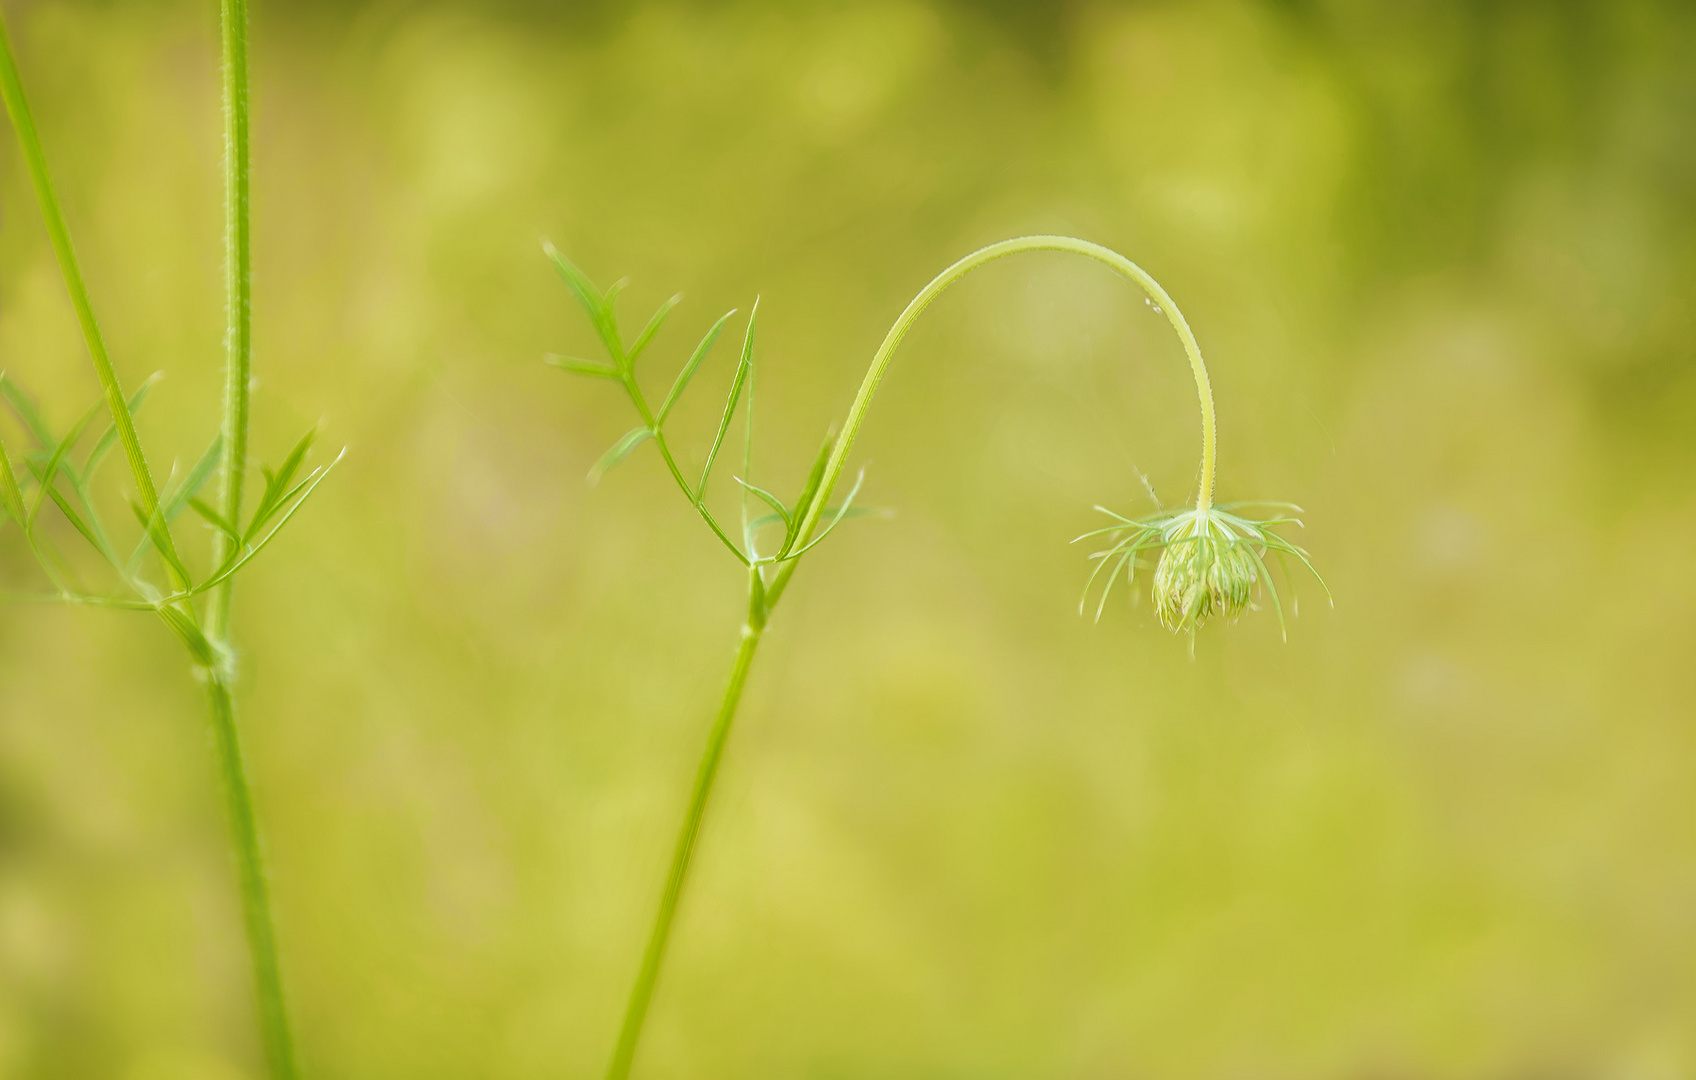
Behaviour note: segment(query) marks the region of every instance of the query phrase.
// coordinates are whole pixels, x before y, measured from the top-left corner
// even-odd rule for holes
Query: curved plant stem
[[[1192,332],[1168,294],[1146,271],[1109,248],[1064,236],[1028,236],[991,244],[955,262],[925,286],[900,315],[878,349],[825,465],[822,481],[808,503],[793,546],[804,552],[818,527],[876,391],[898,346],[911,326],[935,298],[970,271],[1000,257],[1026,251],[1048,250],[1078,253],[1108,265],[1140,286],[1168,319],[1183,344],[1196,385],[1202,421],[1202,458],[1196,508],[1205,513],[1212,505],[1216,450],[1215,413],[1208,373]],[[770,612],[775,608],[800,559],[785,559],[768,586],[757,563],[751,567],[749,617],[697,776],[685,819],[676,843],[670,871],[607,1073],[607,1080],[624,1080],[628,1077],[692,859],[701,824],[755,650]],[[678,483],[706,515],[698,493],[685,482],[662,441],[661,452]],[[624,381],[646,425],[657,433],[657,427],[632,379]],[[749,561],[708,517],[708,522],[746,565]]]
[[[996,242],[964,257],[940,273],[915,296],[890,329],[875,355],[831,452],[819,491],[807,510],[799,530],[801,545],[812,537],[835,486],[846,467],[847,457],[863,424],[872,399],[891,362],[893,354],[912,325],[935,298],[970,271],[996,259],[1021,252],[1044,250],[1071,252],[1100,261],[1139,285],[1167,318],[1183,344],[1196,385],[1202,419],[1202,456],[1196,508],[1204,512],[1212,506],[1216,451],[1215,411],[1208,373],[1193,334],[1171,297],[1146,271],[1113,250],[1084,240],[1061,236],[1035,235]],[[784,563],[769,588],[769,604],[775,606],[800,560]]]
[[[618,1041],[606,1074],[607,1080],[624,1080],[629,1074],[649,1004],[651,1000],[708,801],[750,667],[763,631],[763,619],[755,616],[744,627],[718,713],[697,772],[688,808],[675,847],[670,870],[637,977],[627,1004]]]
[[[214,747],[236,860],[244,923],[250,949],[261,1032],[270,1074],[273,1080],[293,1080],[298,1075],[283,996],[268,889],[250,789],[245,771],[230,689],[219,674],[209,673],[207,679]]]
[[[242,518],[243,485],[246,467],[252,353],[248,39],[246,0],[223,0],[221,7],[223,98],[225,118],[224,145],[225,196],[226,354],[220,478],[220,511],[226,521],[239,525]],[[227,580],[215,589],[210,605],[208,630],[214,642],[227,639],[233,584]],[[236,542],[220,530],[214,534],[213,565],[224,566]]]

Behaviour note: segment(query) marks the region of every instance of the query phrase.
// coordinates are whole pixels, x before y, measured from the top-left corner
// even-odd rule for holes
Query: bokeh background
[[[906,298],[950,259],[1024,231],[1067,231],[1115,246],[1153,271],[1184,307],[1212,364],[1221,413],[1223,497],[1299,501],[1335,610],[1309,584],[1286,644],[1267,610],[1184,641],[1126,602],[1094,625],[1076,614],[1092,503],[1147,510],[1139,470],[1170,503],[1194,486],[1197,412],[1177,342],[1137,294],[1094,263],[1034,254],[983,269],[932,309],[898,357],[858,451],[888,521],[856,522],[808,559],[755,666],[637,1068],[644,1077],[1669,1079],[1696,1076],[1696,304],[1696,10],[1681,2],[924,0],[818,3],[258,3],[255,17],[257,448],[274,462],[314,420],[347,461],[239,589],[243,725],[274,877],[284,964],[310,1077],[594,1077],[606,1060],[741,613],[743,579],[644,452],[592,490],[586,468],[632,421],[615,390],[543,367],[544,352],[588,353],[593,339],[538,246],[550,237],[602,283],[628,274],[627,324],[679,289],[687,298],[643,364],[659,388],[715,316],[762,296],[756,480],[789,492]],[[40,606],[0,607],[0,1077],[224,1080],[260,1075],[241,932],[199,693],[177,644],[147,617]],[[125,380],[166,371],[142,424],[157,464],[194,461],[216,428],[222,320],[216,4],[7,0],[4,6],[100,313]],[[0,363],[66,425],[97,392],[9,132],[0,142]],[[678,416],[677,440],[699,462],[732,364],[724,346]],[[0,574],[13,592],[40,586],[13,527],[0,528]]]

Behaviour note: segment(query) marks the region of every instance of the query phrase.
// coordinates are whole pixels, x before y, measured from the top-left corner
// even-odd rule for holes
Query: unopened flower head
[[[1269,555],[1282,565],[1288,556],[1296,559],[1317,578],[1306,552],[1272,530],[1282,524],[1301,525],[1299,518],[1287,515],[1257,521],[1231,511],[1246,506],[1272,507],[1298,513],[1300,508],[1280,503],[1236,504],[1225,507],[1206,506],[1165,511],[1140,519],[1129,519],[1102,508],[1116,523],[1084,536],[1107,536],[1115,542],[1091,557],[1099,561],[1085,592],[1086,596],[1104,570],[1108,574],[1095,615],[1099,618],[1111,590],[1122,574],[1130,585],[1144,564],[1142,555],[1160,552],[1152,577],[1152,600],[1161,623],[1173,631],[1194,631],[1213,618],[1233,618],[1249,607],[1257,584],[1263,584],[1283,627],[1283,604],[1266,563]]]

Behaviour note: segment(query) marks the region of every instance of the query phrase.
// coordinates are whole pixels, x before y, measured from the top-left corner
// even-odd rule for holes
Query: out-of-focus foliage
[[[1196,416],[1180,351],[1160,319],[1104,269],[1054,256],[999,263],[947,297],[910,338],[865,432],[869,500],[898,510],[812,556],[754,671],[637,1069],[656,1077],[1685,1077],[1696,1067],[1696,735],[1689,662],[1696,649],[1696,13],[1683,3],[900,3],[260,4],[254,33],[258,445],[280,444],[319,417],[350,457],[237,598],[246,727],[305,1065],[315,1078],[595,1076],[609,1046],[737,621],[743,582],[644,456],[590,492],[582,473],[628,423],[618,400],[539,363],[592,345],[536,241],[546,234],[599,281],[631,274],[627,320],[687,293],[650,355],[668,372],[719,313],[761,294],[762,484],[794,489],[885,327],[924,279],[978,243],[1026,231],[1069,231],[1119,248],[1160,276],[1198,330],[1221,404],[1221,498],[1295,497],[1337,610],[1307,589],[1287,646],[1267,616],[1205,629],[1193,659],[1144,606],[1077,618],[1091,503],[1145,513],[1137,469],[1172,503],[1193,483]],[[197,693],[170,639],[140,615],[0,607],[0,1077],[222,1078],[257,1075],[240,933]],[[6,10],[114,357],[130,385],[165,369],[141,423],[149,442],[192,462],[219,391],[220,281],[216,16],[208,3],[10,2]],[[0,363],[65,423],[93,383],[9,135],[0,142]],[[715,418],[684,404],[673,437],[698,463]],[[0,530],[5,587],[33,584],[15,529]]]

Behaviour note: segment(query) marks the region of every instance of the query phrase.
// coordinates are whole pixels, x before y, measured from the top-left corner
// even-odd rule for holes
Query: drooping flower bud
[[[1098,619],[1109,592],[1120,578],[1133,585],[1144,554],[1160,553],[1152,578],[1152,597],[1160,622],[1173,632],[1193,631],[1212,618],[1233,618],[1249,606],[1257,585],[1263,586],[1282,629],[1284,620],[1283,605],[1264,560],[1274,555],[1281,564],[1287,557],[1307,569],[1324,587],[1305,550],[1274,531],[1274,525],[1300,525],[1299,518],[1287,515],[1257,520],[1231,511],[1238,506],[1263,506],[1299,513],[1299,508],[1287,503],[1255,503],[1160,511],[1142,519],[1132,519],[1098,507],[1116,522],[1077,539],[1109,534],[1114,542],[1091,557],[1099,561],[1085,590],[1086,598],[1097,579],[1106,574],[1097,609]]]

